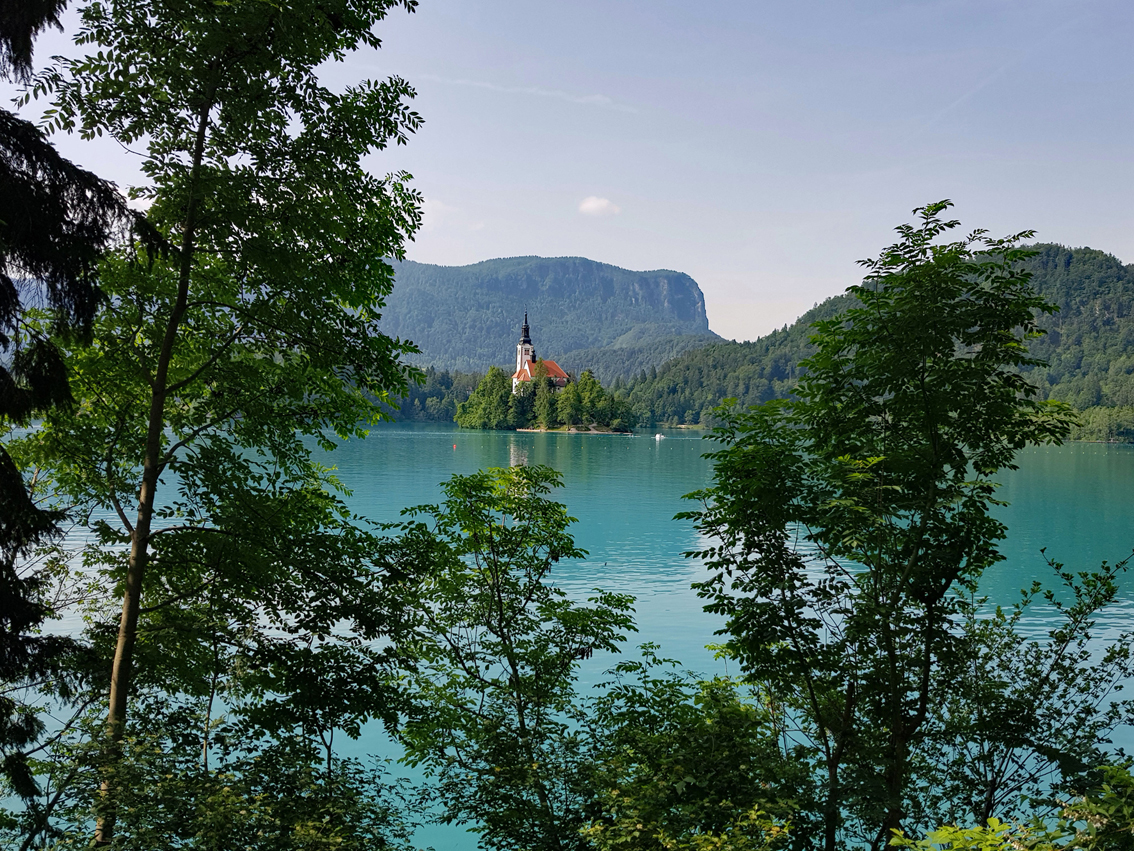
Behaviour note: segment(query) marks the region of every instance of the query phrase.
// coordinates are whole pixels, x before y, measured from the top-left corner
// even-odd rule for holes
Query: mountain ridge
[[[574,371],[594,367],[585,360],[594,350],[621,349],[633,365],[621,370],[623,378],[646,363],[655,365],[691,347],[721,339],[709,329],[703,294],[696,282],[687,274],[666,269],[635,271],[581,257],[548,258],[526,255],[512,258],[496,258],[460,267],[395,260],[395,288],[388,299],[380,325],[385,333],[414,341],[422,350],[415,362],[445,370],[482,371],[492,365],[509,366],[524,312],[528,312],[537,352]],[[614,362],[595,372],[611,380],[620,368]]]

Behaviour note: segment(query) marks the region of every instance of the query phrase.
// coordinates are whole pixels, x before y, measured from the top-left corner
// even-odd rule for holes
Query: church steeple
[[[516,373],[519,374],[524,368],[526,364],[534,362],[536,358],[534,347],[531,340],[527,314],[525,311],[520,341],[517,345],[516,368]],[[514,379],[514,387],[516,382]]]

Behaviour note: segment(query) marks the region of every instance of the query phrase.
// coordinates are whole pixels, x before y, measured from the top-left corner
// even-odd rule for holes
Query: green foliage
[[[924,840],[913,841],[898,831],[890,842],[891,846],[922,849],[970,849],[974,851],[1000,851],[1004,849],[1029,849],[1033,851],[1128,851],[1134,847],[1134,780],[1127,766],[1107,765],[1098,770],[1096,783],[1084,794],[1064,803],[1054,824],[1037,819],[1022,825],[1005,823],[996,818],[989,818],[984,826],[966,828],[947,826],[930,831]]]
[[[925,839],[917,841],[906,838],[899,830],[889,843],[891,847],[900,847],[930,851],[941,849],[951,849],[951,851],[1005,851],[1022,847],[1022,838],[1027,836],[1027,832],[1006,824],[995,818],[990,818],[984,827],[962,828],[955,826],[946,826],[930,831]]]
[[[559,427],[562,423],[558,409],[554,386],[548,380],[536,380],[533,398],[532,415],[536,426],[547,429]]]
[[[1037,315],[1037,328],[1046,333],[1029,341],[1029,353],[1043,363],[1019,366],[1038,390],[1038,398],[1064,401],[1088,413],[1084,427],[1073,434],[1074,439],[1128,441],[1134,438],[1128,409],[1134,402],[1134,357],[1130,354],[1134,336],[1134,267],[1098,250],[1036,243],[1031,256],[1018,258],[1019,269],[1032,275],[1032,285],[1045,300],[1058,308],[1057,313]],[[849,296],[838,296],[822,303],[790,326],[750,343],[719,343],[688,352],[659,367],[656,378],[639,373],[631,388],[630,398],[643,421],[670,424],[690,422],[710,425],[708,413],[726,398],[737,398],[743,406],[791,396],[803,372],[799,364],[813,353],[810,325],[854,304]]]
[[[814,352],[811,327],[814,322],[831,317],[854,303],[851,297],[840,296],[828,300],[802,316],[796,323],[752,342],[725,342],[708,345],[685,353],[659,367],[653,375],[639,373],[630,385],[629,400],[640,421],[667,425],[694,424],[709,425],[709,412],[727,398],[735,398],[744,406],[790,396],[803,372],[799,362]]]
[[[472,825],[486,847],[497,849],[583,848],[581,829],[590,767],[577,726],[579,714],[572,685],[579,662],[598,651],[614,651],[632,625],[628,596],[597,592],[587,605],[574,604],[545,580],[558,561],[583,557],[567,530],[572,521],[563,506],[546,497],[560,482],[559,474],[543,466],[486,470],[469,476],[454,476],[444,485],[445,503],[414,508],[384,551],[393,567],[407,575],[405,609],[415,613],[414,631],[402,646],[417,661],[413,682],[416,703],[400,729],[408,763],[424,765],[437,779],[445,820]]]
[[[371,560],[378,543],[328,490],[332,482],[303,470],[305,460],[269,463],[214,442],[185,453],[176,497],[168,508],[169,524],[154,532],[148,569],[156,581],[146,590],[134,653],[134,700],[160,706],[164,694],[192,699],[201,723],[174,734],[153,730],[154,711],[139,711],[125,738],[169,734],[171,759],[197,762],[204,783],[218,742],[213,726],[221,715],[250,742],[259,736],[330,743],[337,731],[356,738],[365,722],[376,717],[391,723],[401,703],[388,642],[398,631],[398,611],[391,612],[390,578]],[[88,722],[104,699],[115,635],[105,624],[124,565],[123,534],[104,522],[96,526],[83,558],[104,589],[89,600],[87,610],[97,667],[84,688],[60,695],[62,706],[77,705]],[[40,830],[51,830],[59,818],[57,792],[91,795],[99,783],[62,753],[51,763],[33,764],[40,789],[29,812],[40,812]],[[111,798],[98,797],[99,806],[128,807],[145,790],[115,785]],[[118,768],[115,760],[107,772],[112,780],[142,781],[132,768]],[[81,757],[105,768],[107,759],[89,752]],[[240,750],[246,741],[231,734],[229,747]],[[90,783],[85,789],[70,789],[71,783]]]
[[[1037,332],[1033,313],[1050,309],[1016,265],[1026,253],[1016,243],[1030,234],[994,241],[979,231],[964,240],[941,244],[938,239],[958,223],[940,219],[946,202],[919,209],[920,225],[899,227],[900,241],[866,264],[870,275],[852,293],[860,305],[817,325],[816,354],[809,358],[794,401],[770,402],[747,411],[727,410],[715,435],[725,446],[714,453],[715,485],[691,496],[704,502],[703,509],[686,514],[713,543],[701,552],[712,576],[698,586],[709,610],[726,616],[731,646],[749,675],[790,706],[811,749],[824,800],[820,815],[826,849],[834,851],[841,833],[877,849],[908,820],[920,816],[914,752],[925,734],[934,677],[960,666],[955,626],[960,592],[971,590],[984,568],[996,562],[1004,527],[990,516],[996,471],[1011,466],[1015,450],[1029,444],[1062,440],[1069,427],[1066,410],[1038,400],[1018,369],[1034,364],[1025,345]]]
[[[462,428],[487,429],[506,429],[515,428],[516,424],[511,413],[512,385],[510,376],[497,366],[490,369],[467,400],[457,405],[455,419]]]
[[[1104,407],[1096,406],[1088,408],[1082,412],[1076,425],[1069,436],[1074,440],[1105,442],[1134,443],[1134,406]]]
[[[1039,323],[1048,333],[1031,344],[1032,354],[1047,363],[1032,370],[1028,378],[1039,387],[1043,397],[1066,401],[1082,411],[1094,406],[1113,407],[1134,405],[1134,266],[1125,266],[1116,258],[1098,250],[1046,244],[1033,247],[1037,253],[1024,264],[1033,275],[1040,292],[1060,310]]]
[[[405,139],[421,122],[404,102],[414,94],[405,81],[363,82],[332,93],[316,73],[360,45],[378,47],[374,27],[392,8],[413,3],[304,0],[276,3],[155,2],[81,4],[78,40],[89,55],[62,61],[36,79],[35,92],[53,97],[47,124],[85,136],[108,135],[128,150],[143,147],[147,221],[173,243],[167,253],[148,257],[129,247],[110,254],[101,266],[100,283],[107,296],[93,323],[93,345],[82,350],[63,338],[75,406],[47,411],[41,427],[12,448],[22,469],[38,469],[37,496],[62,507],[82,507],[84,563],[101,585],[89,609],[94,650],[104,658],[104,677],[82,701],[107,701],[105,735],[101,736],[96,842],[111,843],[122,804],[138,790],[118,787],[132,700],[156,692],[204,699],[206,720],[223,703],[229,713],[266,734],[330,737],[335,729],[355,733],[366,719],[395,714],[386,650],[396,625],[381,593],[386,577],[373,569],[371,536],[333,494],[338,484],[311,458],[306,436],[326,447],[336,436],[360,435],[383,414],[377,403],[405,393],[409,371],[398,360],[413,347],[383,335],[376,324],[394,275],[384,258],[402,256],[402,243],[420,224],[419,196],[405,185],[405,174],[377,179],[361,166],[362,157]],[[47,336],[56,317],[46,313],[36,331]],[[199,751],[207,761],[210,740],[204,724]]]
[[[1117,727],[1134,723],[1134,702],[1114,695],[1134,674],[1130,632],[1109,637],[1101,650],[1095,631],[1097,617],[1118,602],[1118,583],[1128,564],[1103,564],[1098,571],[1076,574],[1051,561],[1057,585],[1045,591],[1037,582],[1012,606],[990,609],[986,599],[964,601],[958,610],[956,667],[935,676],[931,692],[932,711],[916,756],[926,788],[921,797],[922,822],[938,823],[965,818],[981,823],[995,817],[1020,822],[1058,811],[1052,796],[1064,796],[1088,783],[1111,758],[1106,747]],[[1035,635],[1036,619],[1049,626],[1044,637]]]
[[[421,383],[411,383],[405,396],[397,400],[397,410],[390,412],[394,420],[401,421],[453,422],[456,418],[457,406],[467,400],[483,378],[481,374],[441,371],[429,366],[425,371]]]
[[[1048,851],[1048,848],[1070,851],[1127,851],[1134,848],[1134,780],[1128,764],[1123,766],[1105,766],[1100,771],[1099,782],[1095,787],[1063,808],[1056,831],[1048,831],[1043,844],[1036,843],[1037,851]]]
[[[569,426],[577,425],[596,426],[616,430],[627,430],[637,423],[628,403],[621,395],[606,392],[588,369],[582,373],[577,383],[570,384],[557,395],[557,406],[558,420]]]
[[[389,334],[412,340],[422,348],[421,364],[480,373],[492,365],[507,365],[513,354],[524,309],[533,317],[537,351],[568,369],[596,368],[603,379],[627,378],[641,368],[658,364],[688,348],[717,338],[709,331],[701,290],[689,276],[671,271],[635,272],[581,258],[520,257],[490,260],[464,267],[446,267],[409,262],[397,263],[397,285],[383,314],[383,329]],[[591,360],[598,349],[618,352]]]
[[[621,662],[612,672],[615,678],[593,702],[590,724],[595,734],[598,771],[596,813],[584,833],[598,851],[664,851],[668,849],[766,849],[790,846],[786,836],[789,820],[801,804],[801,784],[807,782],[798,760],[781,752],[782,707],[771,705],[760,694],[750,695],[735,681],[722,676],[703,682],[681,670],[658,670],[678,663],[657,658],[655,645],[645,645],[642,660]],[[793,847],[806,847],[806,832],[792,832]]]
[[[43,731],[43,722],[19,694],[18,684],[62,678],[68,655],[79,651],[71,637],[40,635],[42,625],[52,617],[50,572],[30,556],[60,534],[61,513],[39,506],[6,447],[10,428],[28,425],[45,410],[71,401],[66,368],[57,344],[24,316],[32,306],[43,303],[52,307],[55,333],[85,337],[100,296],[97,281],[98,259],[108,246],[122,238],[135,218],[114,185],[62,158],[37,126],[0,108],[0,199],[4,199],[0,228],[0,601],[0,754],[0,772],[22,795],[35,789],[21,755]],[[58,25],[64,2],[50,0],[6,7],[0,17],[0,74],[26,82],[31,74],[33,40],[45,26]]]
[[[644,342],[624,345],[625,335],[616,345],[567,351],[555,358],[564,368],[576,373],[583,369],[590,369],[602,383],[609,385],[619,382],[629,382],[645,371],[662,367],[665,363],[688,352],[721,342],[720,338],[712,334],[689,334],[652,339],[648,336],[651,330],[650,325],[635,329],[635,335],[645,338]]]
[[[125,851],[176,848],[222,851],[237,848],[253,851],[369,851],[374,848],[409,849],[411,826],[403,816],[408,809],[404,784],[389,781],[382,766],[367,767],[354,760],[326,759],[319,742],[288,732],[266,739],[246,726],[207,717],[203,702],[174,704],[167,696],[154,695],[144,701],[144,720],[123,743],[122,757],[111,770],[120,794],[117,827],[113,847]],[[57,795],[49,825],[36,824],[37,811],[25,811],[0,830],[6,848],[89,848],[90,814],[98,808],[99,750],[93,743],[98,733],[93,729],[74,732],[38,766],[41,775],[64,781],[52,791]],[[208,763],[201,763],[200,730],[209,727],[213,745]]]
[[[637,423],[626,399],[619,394],[607,392],[589,371],[584,371],[577,382],[571,382],[557,392],[540,361],[536,363],[533,380],[520,385],[518,393],[513,394],[511,378],[499,367],[492,367],[466,401],[457,405],[456,422],[463,428],[493,429],[579,427],[627,431]]]

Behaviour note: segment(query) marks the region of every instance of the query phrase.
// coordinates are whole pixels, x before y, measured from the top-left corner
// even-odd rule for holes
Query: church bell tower
[[[535,351],[530,338],[530,333],[527,313],[525,312],[520,341],[517,345],[516,370],[517,373],[521,371],[527,363],[533,363],[536,359]]]

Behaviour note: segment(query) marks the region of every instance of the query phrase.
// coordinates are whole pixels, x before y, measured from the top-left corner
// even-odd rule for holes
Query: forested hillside
[[[447,267],[409,262],[396,263],[396,284],[383,312],[382,329],[387,334],[414,341],[424,352],[417,360],[424,366],[484,373],[490,365],[509,366],[525,310],[529,314],[536,351],[576,374],[590,368],[603,381],[629,377],[642,368],[658,365],[684,351],[719,338],[709,330],[702,293],[696,282],[686,274],[670,271],[635,272],[581,258],[520,257],[485,261],[464,267]]]
[[[1049,332],[1031,345],[1031,352],[1049,363],[1049,367],[1033,370],[1033,379],[1048,397],[1068,402],[1081,409],[1097,406],[1109,407],[1134,405],[1134,265],[1124,265],[1113,256],[1091,248],[1070,249],[1056,245],[1040,245],[1038,254],[1030,262],[1036,284],[1041,293],[1060,308],[1053,316],[1044,318],[1040,324]]]
[[[630,401],[641,421],[671,424],[699,424],[725,398],[736,398],[745,406],[789,395],[800,375],[799,362],[814,350],[810,342],[812,322],[831,317],[851,304],[850,296],[836,296],[816,306],[791,325],[751,342],[720,342],[691,351],[666,363],[655,371],[640,373],[630,386]]]
[[[1050,365],[1029,371],[1043,397],[1065,401],[1088,413],[1078,436],[1093,439],[1134,438],[1134,268],[1099,250],[1042,243],[1027,264],[1038,290],[1061,309],[1039,323],[1048,333],[1032,343],[1032,352]],[[801,373],[798,364],[814,350],[810,342],[812,322],[830,317],[850,304],[849,296],[836,296],[814,307],[793,324],[752,342],[739,343],[692,336],[660,338],[637,346],[583,350],[559,361],[577,375],[589,368],[599,380],[618,389],[627,388],[633,410],[642,423],[672,424],[706,424],[711,409],[732,396],[745,406],[790,394]],[[398,418],[452,420],[456,404],[467,399],[482,373],[465,375],[431,370],[426,386],[413,390]]]
[[[1039,243],[1036,255],[1026,263],[1038,291],[1061,309],[1039,323],[1049,333],[1032,343],[1031,351],[1050,365],[1029,371],[1043,397],[1065,401],[1084,411],[1097,405],[1107,410],[1093,412],[1086,419],[1089,430],[1082,436],[1102,439],[1134,433],[1134,360],[1134,268],[1099,250]],[[643,423],[696,424],[724,398],[735,397],[745,406],[789,394],[799,376],[798,363],[812,352],[810,323],[830,316],[847,305],[847,296],[838,296],[821,303],[790,326],[749,343],[723,342],[685,353],[647,375],[639,375],[630,387],[630,399]]]

